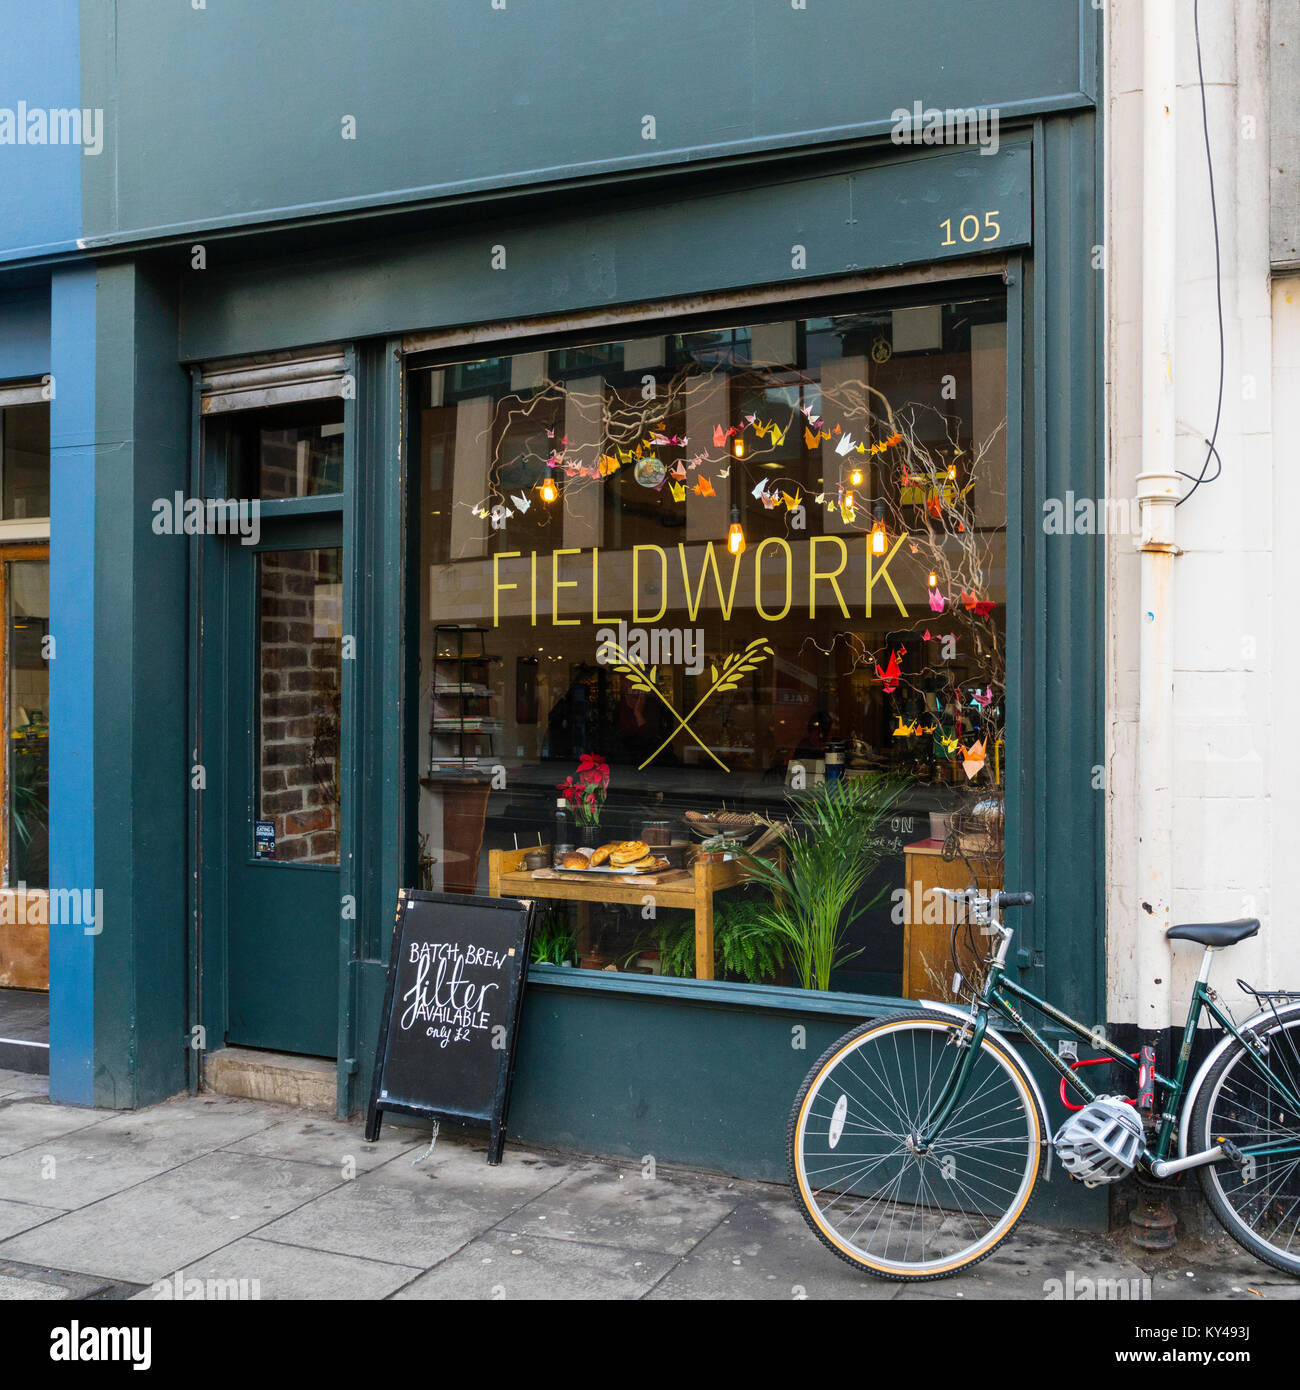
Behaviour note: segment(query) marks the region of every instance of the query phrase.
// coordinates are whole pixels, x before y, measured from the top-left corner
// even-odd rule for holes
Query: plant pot
[[[579,847],[596,848],[602,843],[600,824],[580,824],[576,827],[577,843]]]

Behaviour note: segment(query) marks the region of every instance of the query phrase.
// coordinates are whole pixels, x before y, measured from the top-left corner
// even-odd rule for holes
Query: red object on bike
[[[1117,1059],[1104,1056],[1092,1059],[1078,1060],[1071,1063],[1071,1070],[1104,1063],[1114,1063]],[[1062,1076],[1059,1087],[1061,1103],[1070,1111],[1078,1111],[1084,1108],[1083,1104],[1073,1104],[1067,1100],[1066,1093],[1067,1079]],[[1125,1097],[1123,1102],[1132,1105],[1138,1104],[1135,1100]],[[1132,1053],[1128,1055],[1136,1061],[1139,1057],[1139,1053]]]
[[[1155,1047],[1144,1045],[1140,1050],[1137,1088],[1138,1092],[1136,1104],[1139,1110],[1150,1111],[1154,1109]]]

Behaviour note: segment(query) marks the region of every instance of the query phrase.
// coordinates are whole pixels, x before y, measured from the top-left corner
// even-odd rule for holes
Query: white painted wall
[[[1300,759],[1291,751],[1300,703],[1300,549],[1291,533],[1300,512],[1300,276],[1271,278],[1269,265],[1268,0],[1201,0],[1200,28],[1221,243],[1226,361],[1223,412],[1218,441],[1225,471],[1178,509],[1173,610],[1175,655],[1174,922],[1261,916],[1262,936],[1219,955],[1213,978],[1233,1008],[1243,1002],[1236,977],[1261,985],[1300,984],[1300,920],[1290,909],[1300,879]],[[1142,0],[1112,0],[1106,10],[1107,489],[1109,497],[1133,497],[1141,462]],[[1114,1022],[1134,1022],[1138,985],[1133,951],[1146,916],[1137,900],[1136,734],[1139,573],[1135,536],[1107,536],[1107,870],[1108,1016]],[[1178,4],[1177,187],[1177,321],[1173,355],[1178,419],[1177,468],[1198,474],[1213,423],[1219,366],[1212,227],[1190,0]],[[1179,1024],[1199,960],[1199,947],[1174,947],[1161,984]]]

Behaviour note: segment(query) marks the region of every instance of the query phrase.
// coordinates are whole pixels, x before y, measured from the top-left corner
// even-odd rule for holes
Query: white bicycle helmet
[[[1132,1171],[1143,1149],[1143,1126],[1135,1108],[1118,1096],[1104,1096],[1091,1103],[1068,1119],[1057,1132],[1053,1142],[1062,1165],[1071,1176],[1091,1186],[1119,1181]]]

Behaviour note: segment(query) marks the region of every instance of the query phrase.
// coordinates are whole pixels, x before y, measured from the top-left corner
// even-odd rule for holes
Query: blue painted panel
[[[55,273],[51,289],[52,355],[55,395],[51,405],[51,527],[50,618],[56,646],[50,665],[50,888],[86,889],[96,886],[94,844],[94,490],[96,273],[93,266]],[[50,981],[51,1097],[63,1103],[93,1104],[94,986],[94,938],[75,925],[50,928]]]
[[[48,286],[0,295],[0,382],[44,376],[50,369],[50,294]]]
[[[861,138],[889,132],[897,109],[987,106],[1009,114],[1090,104],[1080,73],[1082,25],[1098,21],[1087,0],[961,0],[934,23],[892,0],[814,0],[798,10],[787,0],[662,0],[656,4],[610,4],[608,0],[509,0],[499,9],[485,0],[386,0],[381,6],[297,0],[221,0],[202,9],[147,0],[84,0],[86,102],[111,112],[110,158],[85,161],[86,235],[111,240],[263,221],[335,208],[402,203],[453,194]]]
[[[82,164],[88,162],[81,145],[27,143],[29,112],[81,107],[78,0],[42,0],[38,5],[26,0],[0,0],[0,178],[4,209],[0,221],[0,261],[40,253],[74,248],[80,232]],[[11,113],[13,125],[6,140],[5,112]]]

